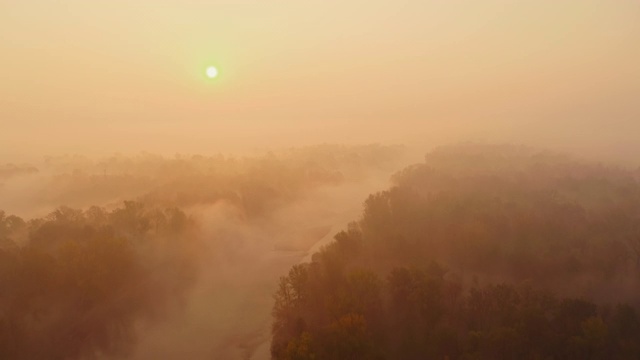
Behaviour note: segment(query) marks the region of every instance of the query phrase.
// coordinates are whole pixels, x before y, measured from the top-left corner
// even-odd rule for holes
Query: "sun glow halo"
[[[213,66],[211,66],[206,69],[206,73],[207,77],[212,79],[217,77],[219,73],[217,68]]]

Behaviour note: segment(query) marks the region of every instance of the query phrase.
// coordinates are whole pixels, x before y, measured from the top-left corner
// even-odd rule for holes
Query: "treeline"
[[[28,221],[0,212],[0,359],[65,359],[92,358],[99,355],[126,355],[135,341],[136,324],[153,322],[179,303],[197,276],[198,253],[202,249],[190,220],[181,210],[151,207],[135,202],[125,202],[123,206],[110,211],[95,206],[85,211],[61,207],[46,217]]]
[[[21,177],[14,176],[6,186],[16,183],[25,183],[15,191],[26,193],[15,201],[21,210],[30,202],[34,208],[49,208],[63,205],[84,208],[94,205],[102,206],[133,199],[163,207],[183,207],[207,205],[220,201],[229,202],[243,211],[248,217],[265,216],[279,206],[320,187],[361,181],[380,173],[388,174],[396,170],[405,153],[403,148],[377,145],[355,146],[321,145],[243,157],[219,155],[214,156],[182,155],[167,157],[150,154],[131,156],[120,155],[98,160],[94,160],[80,156],[48,157],[35,173],[26,173]],[[0,175],[0,201],[3,196],[3,180]],[[15,198],[9,186],[4,197]]]
[[[35,167],[28,165],[4,164],[0,166],[0,181],[14,177],[23,176],[33,174],[39,172]]]
[[[367,198],[362,219],[337,236],[335,241],[314,256],[312,262],[294,267],[281,281],[274,308],[272,358],[276,359],[639,359],[640,324],[637,313],[639,302],[640,184],[634,172],[521,147],[464,145],[439,149],[427,155],[424,163],[409,167],[394,176],[395,187]]]

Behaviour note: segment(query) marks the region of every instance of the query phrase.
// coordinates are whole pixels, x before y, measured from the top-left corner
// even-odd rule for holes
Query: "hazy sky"
[[[0,157],[10,158],[33,154],[138,152],[144,150],[163,153],[229,151],[245,148],[298,145],[322,142],[405,142],[465,140],[508,140],[558,144],[570,142],[620,150],[633,149],[640,140],[640,0],[511,0],[368,1],[188,0],[0,0]],[[207,65],[217,65],[221,76],[213,81],[204,76]]]

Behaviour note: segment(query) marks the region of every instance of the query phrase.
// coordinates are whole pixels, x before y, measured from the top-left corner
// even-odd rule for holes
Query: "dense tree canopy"
[[[640,321],[636,310],[640,304],[639,278],[640,206],[640,183],[634,172],[521,147],[464,145],[439,149],[427,155],[425,162],[405,169],[394,176],[395,187],[368,197],[362,219],[334,237],[335,241],[313,256],[311,263],[296,265],[282,280],[275,296],[272,355],[277,359],[640,359]]]
[[[181,299],[196,274],[195,254],[200,246],[191,232],[190,221],[181,210],[152,208],[136,202],[125,202],[123,206],[109,212],[96,206],[84,211],[62,207],[44,218],[34,219],[26,223],[21,218],[0,214],[0,359],[57,359],[90,358],[98,354],[115,355],[127,354],[135,337],[134,327],[137,321],[151,321],[163,313],[162,308]]]

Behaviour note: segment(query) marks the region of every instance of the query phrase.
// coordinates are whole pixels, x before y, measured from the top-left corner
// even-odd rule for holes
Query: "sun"
[[[212,79],[217,77],[219,73],[217,68],[213,66],[209,66],[206,70],[206,73],[207,77]]]

